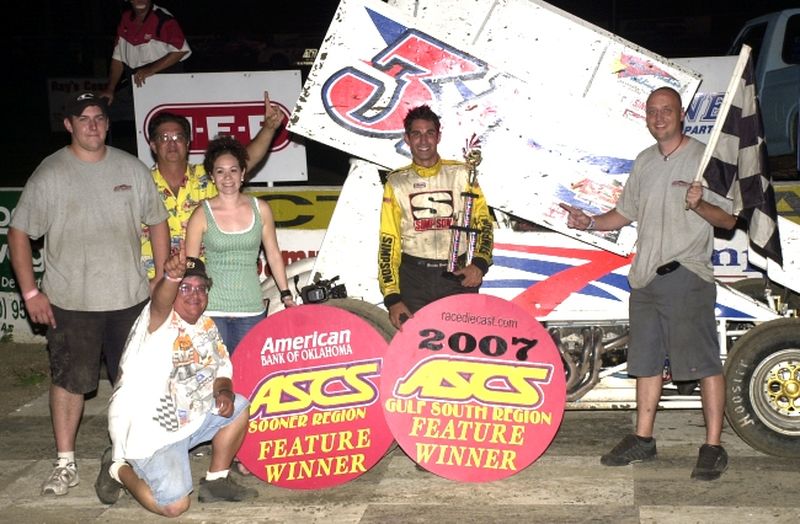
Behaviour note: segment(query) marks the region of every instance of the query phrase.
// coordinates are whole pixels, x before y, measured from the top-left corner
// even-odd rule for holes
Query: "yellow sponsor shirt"
[[[192,213],[202,200],[216,196],[218,192],[210,177],[201,164],[188,164],[186,174],[183,183],[179,189],[177,195],[173,194],[167,182],[161,174],[157,166],[152,168],[151,173],[161,199],[166,207],[168,214],[167,220],[170,232],[170,249],[173,254],[179,247],[180,240],[185,239],[186,226]],[[141,240],[142,246],[142,262],[151,280],[155,275],[155,270],[149,234],[149,228],[143,224]]]

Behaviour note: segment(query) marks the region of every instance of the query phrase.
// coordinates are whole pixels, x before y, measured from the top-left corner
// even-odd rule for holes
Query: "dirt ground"
[[[48,359],[45,344],[0,343],[0,398],[0,415],[5,415],[13,411],[27,402],[39,397],[49,389],[49,376]]]

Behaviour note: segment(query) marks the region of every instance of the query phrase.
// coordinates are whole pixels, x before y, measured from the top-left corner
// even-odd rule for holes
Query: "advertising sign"
[[[554,439],[562,419],[566,400],[565,377],[560,354],[545,328],[526,312],[508,301],[486,295],[471,294],[451,296],[434,302],[414,314],[392,340],[386,359],[381,384],[381,399],[389,426],[396,440],[409,457],[428,470],[448,479],[470,482],[481,482],[501,479],[519,472],[537,459]]]
[[[540,2],[513,0],[486,10],[461,3],[451,8],[466,20],[479,11],[484,23],[468,25],[469,41],[445,30],[437,17],[445,10],[440,4],[429,6],[427,17],[411,17],[377,0],[343,0],[337,12],[290,121],[290,130],[392,169],[408,164],[411,158],[403,140],[403,119],[410,108],[427,103],[442,117],[442,135],[439,150],[443,157],[461,159],[463,146],[473,135],[480,139],[483,155],[478,179],[491,206],[623,255],[631,252],[636,235],[632,227],[610,233],[568,231],[560,201],[576,205],[597,214],[613,207],[637,153],[653,141],[644,128],[644,102],[652,89],[666,85],[675,88],[688,104],[699,83],[698,76],[679,66]],[[511,46],[506,29],[523,26],[528,35],[524,54],[512,53],[519,66],[506,59],[494,64],[497,52],[484,57],[485,43],[500,40]],[[596,125],[579,125],[583,122],[602,122],[601,132]]]
[[[159,111],[167,111],[183,115],[190,121],[192,128],[189,162],[201,163],[209,141],[220,135],[232,135],[244,144],[248,144],[261,128],[264,115],[264,91],[269,92],[271,102],[285,114],[285,123],[300,92],[300,71],[276,71],[272,72],[211,73],[153,75],[142,87],[134,87],[134,98],[138,156],[146,165],[152,165],[153,161],[147,138],[147,124]],[[285,124],[276,134],[268,157],[262,168],[253,173],[252,182],[302,181],[309,179],[304,144],[286,130]]]
[[[66,115],[65,112],[67,101],[81,93],[89,91],[94,92],[99,92],[103,90],[107,83],[107,78],[86,78],[73,77],[69,78],[47,78],[47,84],[48,102],[50,126],[51,131],[56,132],[66,132],[63,121]]]
[[[342,309],[321,305],[301,305],[269,316],[253,328],[244,338],[233,354],[234,388],[250,400],[250,418],[247,434],[238,455],[242,463],[257,477],[269,483],[292,489],[318,489],[342,484],[360,476],[373,466],[386,454],[392,441],[380,404],[379,395],[387,344],[383,337],[365,320]]]
[[[737,62],[738,56],[721,56],[719,57],[707,57],[679,58],[674,61],[691,69],[703,72],[703,78],[699,88],[693,99],[685,108],[685,113],[683,133],[707,144],[713,128],[729,82]]]
[[[261,197],[270,203],[277,227],[276,231],[284,260],[287,265],[305,258],[316,257],[340,191],[339,187],[285,187],[249,189],[248,193]],[[0,337],[21,342],[41,340],[40,336],[33,334],[10,262],[7,233],[12,214],[22,192],[22,188],[0,188]],[[36,242],[33,247],[33,259],[34,273],[39,286],[44,270],[44,260]]]
[[[294,232],[298,229],[323,230],[327,228],[336,205],[341,188],[337,186],[300,186],[294,187],[282,186],[268,188],[252,187],[246,188],[247,193],[263,199],[270,204],[276,228],[291,228]]]
[[[18,286],[12,269],[7,235],[12,214],[21,194],[21,189],[7,188],[0,188],[0,340],[12,339],[19,342],[30,342],[37,338],[32,331]],[[37,244],[32,247],[33,265],[37,286],[40,285],[44,269],[43,257]]]

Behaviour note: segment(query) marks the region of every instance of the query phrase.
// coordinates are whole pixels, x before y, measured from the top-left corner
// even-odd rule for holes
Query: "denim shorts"
[[[196,446],[213,439],[219,430],[233,422],[241,413],[249,407],[249,401],[244,397],[236,393],[234,404],[234,414],[229,418],[209,413],[199,428],[189,437],[166,446],[156,451],[153,456],[143,459],[131,459],[127,460],[138,476],[147,483],[151,490],[157,505],[163,507],[176,502],[191,493],[193,484],[189,455],[189,451]]]

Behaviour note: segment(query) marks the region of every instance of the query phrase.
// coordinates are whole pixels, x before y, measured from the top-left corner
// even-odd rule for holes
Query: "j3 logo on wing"
[[[463,100],[470,100],[475,95],[462,83],[467,80],[484,77],[488,69],[486,63],[416,30],[408,29],[395,41],[378,53],[367,64],[373,71],[366,71],[350,66],[342,69],[328,78],[322,88],[323,105],[331,118],[343,127],[355,133],[371,137],[384,138],[400,137],[404,134],[403,119],[410,108],[438,100],[441,91],[448,87],[454,88]]]

